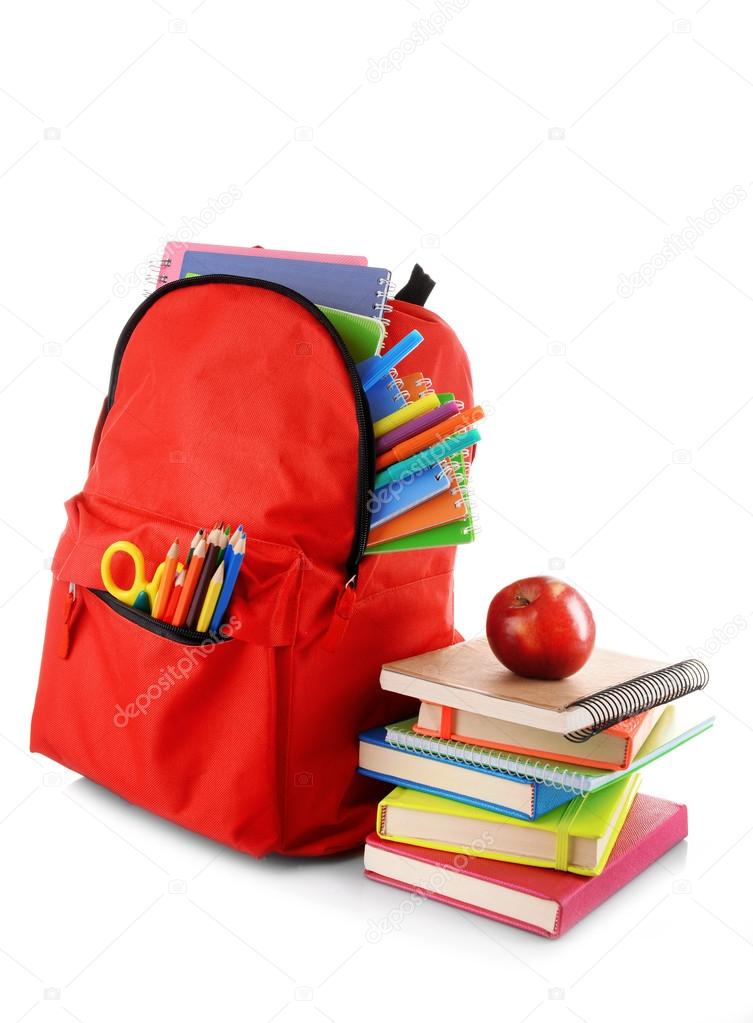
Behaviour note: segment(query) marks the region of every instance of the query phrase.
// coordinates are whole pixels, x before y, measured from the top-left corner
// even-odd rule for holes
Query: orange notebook
[[[628,768],[666,707],[660,706],[625,720],[576,745],[562,735],[525,725],[511,723],[472,712],[431,703],[423,702],[414,729],[417,733],[506,751],[545,760],[550,758],[559,761],[609,770],[619,770]]]
[[[402,376],[403,387],[406,393],[409,402],[414,402],[427,395],[434,392],[432,380],[419,371],[406,374]]]
[[[467,508],[462,489],[453,462],[455,458],[462,458],[462,454],[444,460],[441,464],[450,481],[450,489],[412,508],[379,526],[372,528],[369,534],[367,549],[376,544],[415,534],[434,527],[461,520],[467,515]]]

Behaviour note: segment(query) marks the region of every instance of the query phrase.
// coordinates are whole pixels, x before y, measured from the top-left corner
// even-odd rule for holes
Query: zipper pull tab
[[[356,591],[357,581],[357,576],[353,575],[346,583],[344,588],[338,596],[330,623],[321,643],[322,648],[328,652],[334,652],[341,643],[346,631],[355,606],[357,595]]]
[[[68,592],[65,597],[64,606],[63,626],[58,651],[59,658],[65,659],[68,654],[70,646],[70,632],[76,598],[76,584],[70,581]]]

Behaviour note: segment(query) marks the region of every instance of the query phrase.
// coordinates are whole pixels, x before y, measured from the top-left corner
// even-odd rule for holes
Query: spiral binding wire
[[[581,706],[592,718],[592,725],[569,733],[566,738],[576,743],[585,741],[594,735],[628,718],[673,701],[688,694],[705,688],[710,678],[706,665],[694,658],[634,678],[572,703],[568,709]]]
[[[170,257],[161,259],[157,262],[152,262],[148,264],[148,274],[145,278],[146,284],[150,285],[152,291],[164,284],[168,282],[168,275],[160,272],[162,269],[171,267],[172,261]],[[147,295],[152,292],[145,290],[143,294]]]
[[[456,472],[456,476],[458,480],[458,487],[453,490],[452,493],[459,493],[461,501],[455,501],[456,507],[460,507],[461,502],[465,505],[466,513],[466,518],[469,519],[470,524],[465,525],[462,530],[463,535],[474,537],[477,533],[477,529],[476,524],[478,520],[478,503],[470,489],[467,470],[461,475]],[[468,449],[464,449],[463,455],[467,455]]]
[[[386,731],[386,740],[390,746],[411,753],[427,754],[445,762],[462,766],[472,766],[492,774],[498,774],[528,782],[536,781],[549,787],[576,795],[584,795],[589,790],[586,776],[546,761],[529,757],[524,758],[507,754],[503,751],[411,732],[388,729]]]
[[[390,278],[379,278],[377,282],[380,290],[375,291],[375,297],[380,300],[384,300],[384,304],[380,301],[372,304],[372,308],[375,313],[379,314],[381,309],[380,317],[385,326],[389,326],[390,320],[384,315],[393,312],[393,307],[387,303],[390,298],[392,298],[395,292],[395,287]]]
[[[409,399],[409,393],[405,388],[403,382],[394,366],[390,371],[387,386],[392,401],[397,404],[402,398],[406,404]]]
[[[463,507],[467,507],[467,503],[465,499],[464,489],[458,480],[457,485],[451,487],[449,492],[453,500],[454,507],[459,509]],[[452,480],[454,477],[457,481],[457,474],[448,469],[447,468],[446,475]]]
[[[419,398],[427,396],[433,392],[433,384],[432,379],[425,376],[422,376],[416,380],[417,393]]]
[[[479,519],[478,504],[474,494],[470,492],[467,484],[466,484],[464,496],[466,509],[466,516],[471,523],[463,528],[463,535],[475,537],[478,533],[478,523]]]

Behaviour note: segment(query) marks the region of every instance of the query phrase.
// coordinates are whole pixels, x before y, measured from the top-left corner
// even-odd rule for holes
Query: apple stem
[[[515,606],[520,607],[526,606],[530,604],[530,600],[521,594],[516,594],[514,601]]]

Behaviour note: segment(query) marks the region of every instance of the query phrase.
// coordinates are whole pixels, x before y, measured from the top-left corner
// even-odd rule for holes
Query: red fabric
[[[358,437],[351,384],[341,356],[327,330],[299,303],[272,290],[211,282],[166,293],[145,314],[130,337],[121,365],[113,407],[98,425],[91,471],[82,492],[67,503],[68,524],[56,552],[48,623],[30,746],[165,818],[254,855],[275,851],[311,856],[356,846],[373,827],[373,810],[385,787],[356,774],[358,731],[413,712],[414,702],[379,689],[381,663],[453,642],[453,549],[365,557],[354,600],[341,598],[355,527]],[[177,535],[183,552],[198,525],[210,526],[218,519],[246,525],[250,542],[230,609],[235,619],[232,639],[209,650],[164,638],[120,615],[90,591],[102,587],[98,562],[109,543],[129,538],[144,551],[149,578]],[[427,335],[419,367],[442,388],[453,389],[469,404],[473,398],[467,359],[453,332],[424,309],[397,302],[389,337],[397,339],[415,326]],[[70,582],[76,583],[76,602],[65,617]],[[336,616],[335,642],[322,643]]]

